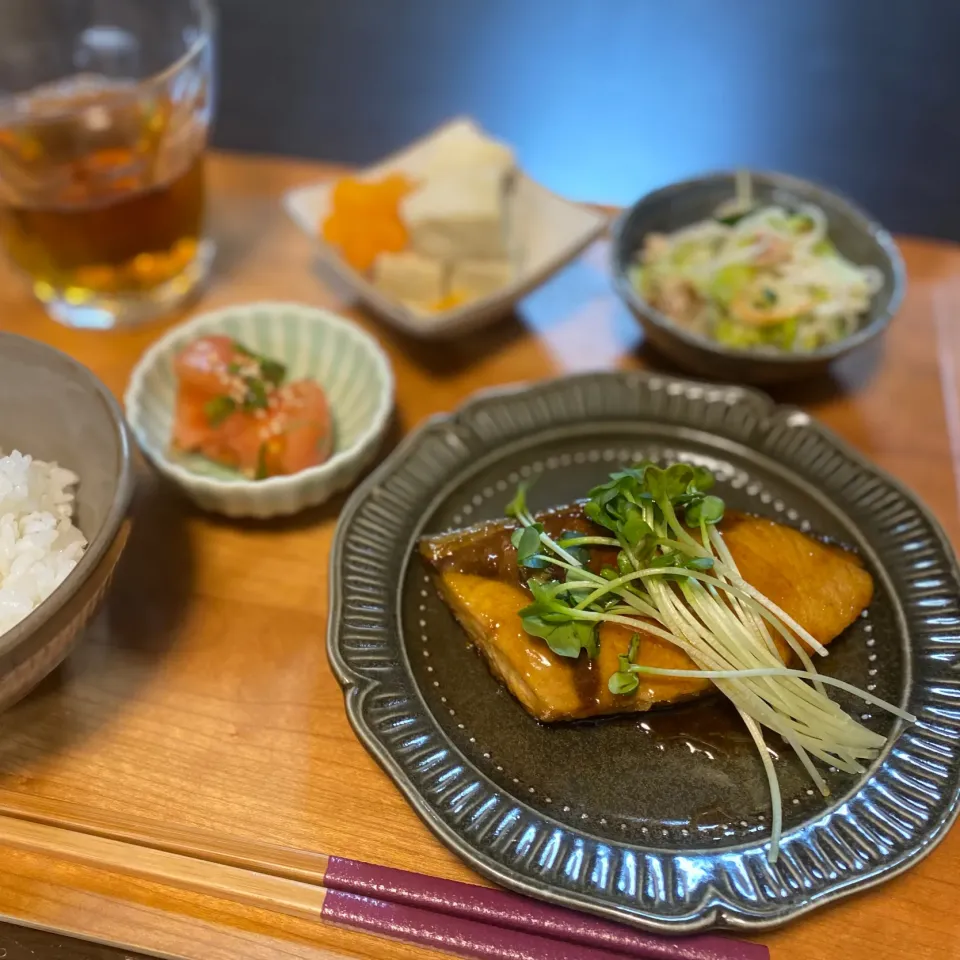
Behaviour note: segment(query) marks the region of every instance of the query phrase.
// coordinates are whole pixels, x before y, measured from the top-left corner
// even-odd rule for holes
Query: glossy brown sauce
[[[602,686],[607,681],[602,677],[596,661],[589,657],[582,651],[580,656],[573,665],[572,676],[578,699],[583,706],[599,705]]]
[[[565,575],[560,567],[536,571],[519,567],[511,537],[517,526],[511,521],[494,521],[421,541],[422,555],[437,572],[440,589],[485,655],[498,659],[497,673],[537,718],[550,722],[676,705],[709,691],[711,685],[706,680],[645,676],[635,696],[618,697],[608,692],[607,681],[618,670],[618,654],[627,652],[634,632],[641,634],[638,662],[669,669],[693,669],[693,665],[679,648],[642,630],[609,623],[602,624],[599,656],[592,660],[583,653],[575,660],[558,657],[525,634],[516,613],[526,604],[527,581],[534,576],[559,578]],[[873,585],[864,573],[850,574],[859,566],[842,547],[817,541],[774,522],[729,511],[721,526],[746,578],[776,602],[781,602],[823,642],[830,642],[869,601]],[[722,741],[746,735],[737,717],[712,706],[693,730],[690,725],[693,714],[681,710],[682,748],[711,758],[726,751]],[[585,518],[581,502],[536,515],[554,539],[569,529],[591,536],[610,536]],[[590,567],[595,570],[615,562],[617,548],[590,546]],[[650,729],[659,731],[658,750],[672,739],[663,729],[670,723],[651,713]],[[811,590],[797,589],[800,582],[812,584]],[[734,727],[724,723],[724,716],[733,716]]]
[[[738,751],[744,744],[752,743],[750,736],[735,709],[719,694],[709,695],[694,703],[665,709],[654,709],[644,716],[639,725],[642,731],[656,743],[684,746],[691,753],[704,754],[709,760],[717,760]]]
[[[421,548],[427,560],[439,570],[454,570],[459,573],[499,578],[524,585],[535,572],[519,566],[511,538],[518,525],[514,520],[496,520],[421,541]],[[535,518],[544,525],[545,533],[556,539],[565,531],[576,531],[588,536],[612,536],[611,532],[596,525],[584,515],[582,502],[542,511]],[[604,564],[615,565],[618,548],[590,545],[589,569],[597,573]],[[727,511],[721,528],[727,530],[753,515]],[[810,537],[847,556],[849,551],[830,537]],[[544,572],[551,576],[560,576],[564,572],[559,568],[547,568]],[[698,532],[691,529],[691,535],[699,540]]]
[[[438,570],[452,570],[458,573],[497,578],[524,586],[535,572],[519,566],[511,537],[518,525],[513,520],[497,520],[423,541],[422,548],[428,559]],[[595,536],[604,535],[604,531],[590,522],[583,514],[582,505],[574,504],[539,513],[535,519],[543,523],[546,534],[555,538],[569,530]],[[591,566],[600,563],[599,557],[603,554],[615,559],[614,550],[591,548]],[[559,576],[562,571],[558,568],[546,568],[549,575]]]

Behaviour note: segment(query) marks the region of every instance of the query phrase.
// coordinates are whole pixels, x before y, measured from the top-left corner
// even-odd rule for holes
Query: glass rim
[[[198,34],[189,47],[167,66],[141,79],[136,80],[129,94],[132,98],[138,96],[146,89],[164,84],[171,78],[181,72],[194,60],[198,58],[213,41],[217,18],[213,0],[191,0],[198,10],[199,17]],[[21,93],[5,94],[0,91],[0,120],[9,108],[18,113],[17,104],[30,94],[30,90]],[[44,115],[44,121],[56,119],[61,116],[72,112],[69,107],[63,110]]]

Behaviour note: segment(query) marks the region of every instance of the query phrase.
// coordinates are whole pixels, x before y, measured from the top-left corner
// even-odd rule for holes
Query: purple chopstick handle
[[[647,934],[625,926],[562,908],[554,907],[516,894],[331,856],[324,880],[325,887],[451,915],[463,919],[605,949],[648,960],[769,960],[769,950],[760,944],[707,935],[670,937]]]
[[[367,932],[399,941],[444,951],[469,960],[629,960],[622,955],[508,929],[405,905],[328,889],[322,909],[323,919],[336,925]]]

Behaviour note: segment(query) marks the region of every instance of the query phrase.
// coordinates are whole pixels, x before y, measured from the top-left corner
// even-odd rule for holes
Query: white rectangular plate
[[[514,282],[491,295],[456,308],[426,316],[418,314],[380,292],[365,276],[348,265],[335,248],[323,241],[319,226],[328,211],[333,180],[289,191],[283,198],[285,209],[301,229],[316,242],[322,261],[358,299],[387,322],[413,336],[424,339],[442,339],[477,329],[509,313],[518,301],[571,261],[606,229],[610,217],[599,211],[567,200],[546,189],[520,171],[512,198],[513,240],[518,252]],[[460,118],[452,121],[400,152],[363,171],[361,176],[374,178],[396,170],[416,178],[422,175],[425,161],[436,138],[456,126],[477,127],[470,119]]]

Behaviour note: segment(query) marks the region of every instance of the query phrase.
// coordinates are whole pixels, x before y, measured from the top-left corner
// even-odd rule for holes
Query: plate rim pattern
[[[716,926],[747,931],[771,928],[826,903],[889,879],[921,859],[942,839],[960,811],[960,570],[950,542],[933,514],[898,481],[874,465],[841,438],[797,408],[778,405],[763,393],[743,386],[720,386],[658,373],[633,371],[590,373],[482,391],[453,413],[434,416],[416,428],[352,494],[340,515],[331,554],[328,657],[343,690],[347,714],[354,731],[436,837],[480,873],[514,891],[661,933],[693,932]],[[704,428],[797,469],[842,511],[861,511],[860,530],[869,515],[871,544],[896,587],[909,632],[906,703],[921,720],[893,741],[854,791],[785,836],[777,865],[766,863],[766,841],[699,851],[662,849],[610,841],[554,820],[489,778],[462,754],[430,713],[407,666],[400,626],[400,588],[416,527],[454,477],[466,474],[479,454],[536,430],[571,421],[627,420],[641,415],[664,423]]]

